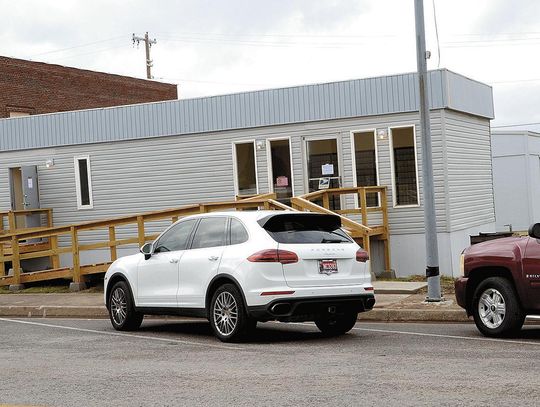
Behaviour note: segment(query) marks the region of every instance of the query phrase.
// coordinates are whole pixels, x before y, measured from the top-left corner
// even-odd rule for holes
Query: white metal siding
[[[450,221],[449,231],[454,231],[495,222],[492,169],[490,130],[489,121],[475,116],[449,110],[445,110],[445,125],[447,160],[448,164],[447,169],[448,197]]]

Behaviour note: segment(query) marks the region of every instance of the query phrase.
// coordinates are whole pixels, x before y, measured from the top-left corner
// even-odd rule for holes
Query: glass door
[[[234,144],[235,158],[236,186],[236,193],[241,196],[250,196],[258,194],[257,173],[254,142],[247,142],[245,143],[238,143]]]
[[[309,192],[312,192],[323,189],[339,188],[341,185],[341,177],[339,171],[339,165],[337,139],[324,139],[320,140],[310,140],[306,141],[307,149],[308,183]],[[336,210],[340,210],[340,198],[335,196],[330,199],[330,209]],[[314,201],[321,206],[322,202],[320,202]]]
[[[287,205],[290,205],[290,199],[293,195],[293,188],[291,164],[290,144],[289,139],[283,139],[281,140],[269,140],[269,147],[270,156],[269,165],[270,163],[269,174],[273,192],[275,192],[277,196],[277,200]]]

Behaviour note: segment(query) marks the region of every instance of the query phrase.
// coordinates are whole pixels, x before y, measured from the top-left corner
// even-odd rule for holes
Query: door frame
[[[294,184],[294,169],[293,164],[292,145],[292,141],[290,136],[282,136],[278,137],[266,138],[266,151],[267,165],[269,192],[274,192],[273,175],[272,163],[271,156],[271,141],[280,141],[287,140],[289,144],[290,165],[291,177],[291,186],[292,196],[295,197]]]
[[[319,141],[335,139],[336,141],[337,154],[338,164],[338,170],[340,175],[341,181],[341,187],[344,183],[343,168],[343,156],[341,139],[341,135],[337,134],[332,135],[325,135],[303,136],[303,150],[302,154],[303,158],[304,178],[304,193],[309,193],[309,178],[308,155],[308,142],[313,141]]]
[[[238,176],[237,157],[237,153],[236,144],[247,144],[252,143],[253,147],[255,168],[256,188],[257,194],[260,194],[259,182],[258,165],[257,160],[256,139],[249,139],[247,140],[236,140],[232,141],[232,147],[233,169],[234,193],[235,199],[239,194]]]

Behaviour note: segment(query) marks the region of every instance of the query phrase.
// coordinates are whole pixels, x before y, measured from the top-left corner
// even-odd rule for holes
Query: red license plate
[[[337,260],[330,259],[330,260],[326,259],[324,260],[319,260],[319,273],[328,275],[330,274],[334,274],[338,272],[337,261]]]

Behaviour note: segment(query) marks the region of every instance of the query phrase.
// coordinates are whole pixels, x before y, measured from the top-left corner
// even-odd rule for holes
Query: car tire
[[[514,335],[522,328],[525,319],[525,315],[519,303],[517,294],[512,284],[508,279],[501,277],[490,277],[481,282],[476,289],[473,297],[472,308],[472,312],[476,326],[483,335],[490,337],[502,337]]]
[[[136,312],[133,299],[128,284],[124,281],[118,281],[112,288],[110,292],[108,301],[109,307],[108,306],[109,316],[114,329],[121,331],[130,331],[137,330],[140,326],[143,320],[144,316],[142,313]]]
[[[348,311],[341,314],[321,316],[314,321],[316,325],[322,333],[328,336],[337,336],[342,335],[350,331],[355,325],[357,321],[358,312],[354,311]]]
[[[214,293],[210,305],[209,319],[212,328],[217,338],[224,342],[236,342],[244,338],[246,334],[255,329],[257,321],[248,317],[243,298],[238,288],[232,284],[224,284],[217,289]]]

